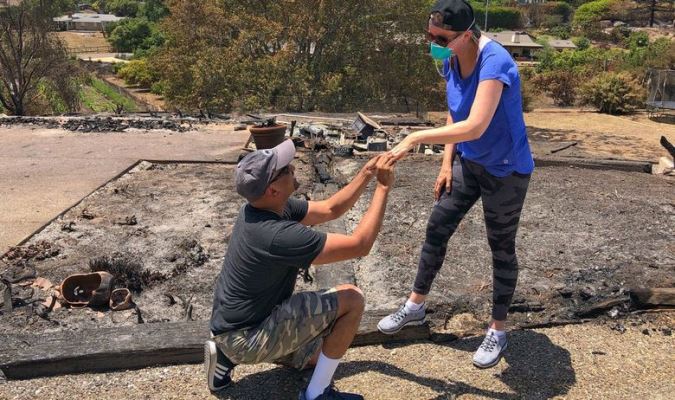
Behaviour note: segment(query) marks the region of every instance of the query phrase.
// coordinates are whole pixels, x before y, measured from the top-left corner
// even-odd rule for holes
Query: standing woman
[[[483,369],[496,365],[507,346],[505,324],[517,281],[518,271],[515,243],[520,216],[534,164],[529,145],[523,116],[519,74],[514,60],[501,45],[484,36],[476,26],[473,8],[463,0],[438,0],[432,9],[428,25],[428,37],[431,43],[431,54],[437,64],[438,73],[447,81],[447,100],[449,111],[446,126],[413,133],[391,151],[400,159],[418,144],[445,144],[444,160],[434,188],[436,201],[429,220],[413,289],[406,303],[396,312],[379,321],[378,328],[384,333],[393,334],[408,324],[419,324],[425,319],[425,301],[435,277],[442,265],[446,254],[447,243],[462,219],[478,199],[482,200],[488,240],[493,257],[493,301],[492,316],[486,336],[473,358],[474,365]]]

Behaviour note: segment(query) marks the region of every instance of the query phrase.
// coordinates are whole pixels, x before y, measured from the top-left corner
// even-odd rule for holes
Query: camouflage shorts
[[[295,294],[275,308],[269,316],[256,327],[226,332],[213,337],[219,348],[234,364],[253,364],[271,362],[283,364],[299,369],[303,369],[317,351],[321,348],[324,337],[330,334],[337,318],[338,296],[335,289],[314,292],[303,292]]]

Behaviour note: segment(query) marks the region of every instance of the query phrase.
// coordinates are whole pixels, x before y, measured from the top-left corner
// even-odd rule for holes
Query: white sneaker
[[[377,327],[383,334],[393,334],[401,330],[405,325],[420,325],[424,323],[425,315],[425,308],[421,307],[418,311],[407,311],[404,305],[396,312],[387,316],[380,320]]]
[[[507,341],[505,337],[500,341],[497,335],[493,332],[489,332],[486,336],[473,357],[473,364],[479,368],[489,368],[498,364],[504,351],[507,347]]]

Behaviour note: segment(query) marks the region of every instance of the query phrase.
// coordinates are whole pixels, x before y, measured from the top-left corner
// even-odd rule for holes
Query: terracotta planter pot
[[[75,274],[68,277],[62,282],[60,290],[61,294],[66,302],[73,307],[98,306],[108,305],[112,288],[114,284],[114,278],[111,274],[102,271],[88,274]]]
[[[249,128],[249,132],[251,133],[257,149],[269,149],[275,147],[283,142],[285,138],[286,125],[278,124],[271,127],[253,127]]]

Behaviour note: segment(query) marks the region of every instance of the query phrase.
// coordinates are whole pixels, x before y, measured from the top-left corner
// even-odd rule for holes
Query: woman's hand
[[[415,134],[409,135],[395,147],[391,150],[391,154],[394,156],[397,161],[403,159],[407,154],[411,150],[418,144]]]
[[[450,193],[452,188],[452,167],[450,167],[443,165],[436,180],[434,188],[434,196],[436,201],[439,200],[444,191]]]

